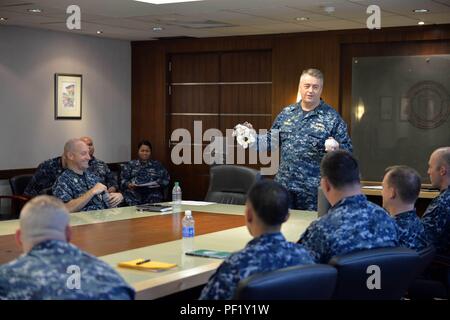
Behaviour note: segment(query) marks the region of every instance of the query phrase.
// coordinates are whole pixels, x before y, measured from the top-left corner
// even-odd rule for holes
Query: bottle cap
[[[179,186],[179,182],[175,182],[175,186]]]
[[[186,210],[185,212],[185,216],[192,216],[192,214],[191,210]]]

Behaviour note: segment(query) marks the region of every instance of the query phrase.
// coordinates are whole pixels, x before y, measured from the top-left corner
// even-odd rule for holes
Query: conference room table
[[[103,260],[119,272],[124,279],[136,290],[136,299],[157,299],[205,284],[217,268],[223,262],[219,259],[198,257],[185,255],[186,245],[181,236],[183,212],[188,209],[192,211],[196,227],[196,235],[190,250],[204,249],[233,252],[242,249],[252,238],[245,225],[244,206],[196,202],[184,202],[177,212],[143,212],[134,207],[127,207],[76,213],[71,214],[72,243]],[[13,260],[21,254],[20,249],[15,245],[14,234],[19,226],[19,220],[0,221],[0,264]],[[300,235],[317,216],[317,212],[291,210],[289,220],[282,226],[282,232],[289,241],[297,241]],[[162,271],[145,271],[118,267],[118,263],[141,258],[176,264],[176,267]]]

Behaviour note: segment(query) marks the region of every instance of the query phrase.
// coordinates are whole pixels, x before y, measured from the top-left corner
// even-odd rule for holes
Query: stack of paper
[[[120,262],[118,265],[119,267],[136,269],[141,270],[157,271],[169,269],[177,266],[176,264],[154,261],[150,261],[143,263],[144,259],[137,259],[133,260],[124,262]]]

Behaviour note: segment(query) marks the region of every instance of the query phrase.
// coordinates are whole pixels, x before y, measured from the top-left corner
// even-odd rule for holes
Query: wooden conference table
[[[72,243],[105,261],[121,274],[126,281],[136,289],[136,299],[154,299],[175,293],[204,284],[223,260],[188,256],[183,254],[183,242],[181,238],[181,220],[184,213],[164,213],[140,212],[134,207],[119,208],[71,214],[71,224],[73,228]],[[223,251],[236,251],[242,249],[251,238],[245,225],[244,215],[244,206],[216,204],[196,205],[181,205],[181,211],[192,210],[196,225],[196,235],[194,239],[194,249],[207,249]],[[0,264],[10,261],[19,256],[21,252],[15,244],[14,237],[15,230],[19,227],[19,220],[0,221]],[[288,240],[297,241],[299,236],[317,216],[316,212],[292,210],[289,220],[283,225],[282,231]],[[178,264],[175,268],[159,272],[151,272],[120,268],[116,265],[122,261],[132,260],[139,258],[149,258],[153,260]]]

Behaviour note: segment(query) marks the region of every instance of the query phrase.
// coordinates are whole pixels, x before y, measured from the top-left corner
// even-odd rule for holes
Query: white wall
[[[0,26],[0,170],[35,167],[42,161],[61,154],[65,141],[73,137],[88,135],[93,137],[96,150],[95,156],[107,162],[117,162],[130,160],[131,124],[131,47],[128,41],[112,40],[66,33],[19,27]],[[54,77],[55,73],[83,74],[82,109],[82,120],[54,120]]]

